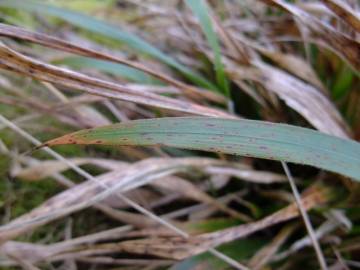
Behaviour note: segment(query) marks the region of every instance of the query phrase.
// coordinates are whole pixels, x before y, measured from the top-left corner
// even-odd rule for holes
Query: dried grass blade
[[[138,162],[130,166],[126,169],[121,168],[116,171],[114,171],[95,178],[109,188],[105,189],[95,182],[90,180],[77,185],[58,194],[30,212],[16,219],[4,226],[0,227],[0,242],[8,240],[30,230],[73,212],[95,204],[105,199],[116,192],[125,192],[138,187],[158,178],[196,166],[205,166],[218,164],[222,161],[211,159],[194,158],[182,159],[156,159],[156,158]]]
[[[48,47],[71,53],[87,57],[89,57],[125,65],[136,69],[148,74],[180,89],[186,94],[190,96],[204,96],[210,100],[224,102],[224,98],[221,96],[209,91],[202,90],[186,84],[158,71],[155,71],[139,63],[121,58],[119,56],[111,55],[107,53],[79,46],[75,44],[44,34],[27,30],[19,27],[2,24],[0,22],[0,36],[4,36],[12,38],[20,39],[42,45]]]
[[[202,253],[208,250],[209,248],[218,246],[247,236],[255,232],[282,222],[289,220],[298,216],[299,214],[296,204],[294,203],[282,209],[277,212],[258,221],[225,229],[220,231],[192,236],[191,238],[186,239],[182,239],[178,237],[154,238],[147,238],[143,239],[126,241],[115,244],[98,245],[97,249],[101,253],[108,253],[109,250],[121,252],[127,252],[146,255],[153,255],[165,258],[180,260]],[[303,197],[302,202],[304,206],[307,210],[326,202],[328,198],[327,192],[322,189],[316,188]]]
[[[343,56],[357,71],[360,71],[360,45],[358,41],[354,40],[321,21],[313,16],[298,8],[294,5],[292,5],[281,0],[261,0],[265,3],[279,7],[287,11],[296,16],[299,21],[311,31],[313,36],[321,38],[323,42],[328,43],[338,54]]]
[[[233,118],[234,116],[224,112],[199,105],[192,103],[174,99],[134,89],[118,84],[94,78],[66,69],[43,63],[20,54],[0,43],[0,55],[2,58],[0,61],[0,67],[7,70],[17,72],[40,80],[62,85],[68,87],[81,90],[90,94],[116,99],[129,101],[142,104],[164,108],[171,110],[175,110],[192,114],[198,114],[218,117],[225,116]]]
[[[271,257],[275,254],[288,238],[294,231],[297,226],[293,224],[286,226],[282,229],[280,231],[273,239],[271,242],[259,250],[251,259],[248,264],[249,267],[254,270],[262,269],[271,259]]]
[[[51,5],[48,5],[38,1],[28,0],[25,2],[21,0],[1,0],[0,6],[19,9],[23,9],[32,12],[39,12],[60,18],[70,23],[78,26],[101,35],[104,35],[112,39],[114,39],[124,43],[134,49],[158,59],[179,71],[191,80],[203,87],[215,90],[216,88],[208,81],[195,72],[191,70],[187,67],[179,63],[169,56],[164,53],[160,50],[134,34],[130,33],[119,28],[98,20],[93,17],[80,13],[68,10]]]
[[[350,137],[349,128],[336,108],[328,98],[316,88],[279,69],[259,61],[252,63],[256,68],[232,69],[232,76],[238,79],[250,79],[262,85],[267,89],[275,93],[288,104],[287,105],[302,115],[310,123],[320,131],[340,137],[345,138]]]
[[[360,17],[359,13],[357,13],[347,5],[345,1],[333,0],[322,0],[334,13],[338,15],[338,17],[346,22],[351,26],[353,27],[356,32],[360,33]]]

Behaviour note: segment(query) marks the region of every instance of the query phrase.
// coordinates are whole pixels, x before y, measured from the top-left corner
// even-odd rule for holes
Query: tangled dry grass
[[[360,63],[360,26],[359,3],[353,0],[290,1],[278,0],[235,0],[107,1],[85,0],[64,1],[0,0],[0,207],[2,222],[0,229],[0,269],[7,269],[231,269],[359,269],[358,220],[359,171],[360,105],[359,77]],[[300,132],[292,138],[301,146],[297,149],[286,138],[290,134],[285,126],[278,142],[272,142],[273,134],[259,133],[251,124],[238,130],[249,128],[248,142],[234,152],[244,156],[235,156],[218,144],[218,135],[189,142],[191,127],[171,144],[166,137],[178,129],[167,126],[140,127],[131,120],[190,116],[189,120],[209,119],[208,129],[213,128],[211,117],[239,121],[251,119],[310,128],[331,136],[315,135],[339,143],[329,150],[319,138],[318,147],[329,155],[308,151],[312,137]],[[119,139],[113,131],[115,126],[90,142],[81,136],[81,145],[67,145],[27,152],[44,142],[78,130],[119,123],[127,123],[140,137],[124,146],[104,145]],[[329,170],[339,174],[285,161],[299,161]],[[63,143],[80,143],[80,139],[72,134]],[[165,134],[152,144],[157,128]],[[195,150],[187,150],[170,147],[179,145]],[[225,129],[222,136],[234,135]],[[268,146],[274,153],[265,155]],[[264,139],[270,139],[267,146],[262,145]]]

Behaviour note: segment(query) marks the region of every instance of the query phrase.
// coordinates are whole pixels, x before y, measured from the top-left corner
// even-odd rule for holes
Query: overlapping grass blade
[[[0,2],[0,7],[7,7],[25,10],[28,11],[41,13],[57,17],[77,26],[85,29],[121,42],[133,49],[158,59],[177,70],[189,79],[200,86],[210,89],[217,89],[211,83],[190,69],[179,63],[169,56],[164,53],[160,50],[134,34],[128,32],[87,15],[72,11],[30,0],[25,1],[17,0],[4,0]]]
[[[131,90],[124,85],[116,84],[111,82],[98,79],[65,69],[43,63],[20,54],[12,50],[6,46],[0,43],[0,54],[2,57],[0,60],[0,67],[10,71],[14,71],[23,74],[45,81],[81,90],[93,95],[141,103],[147,105],[153,105],[158,104],[160,107],[170,109],[178,108],[180,111],[193,112],[197,113],[202,110],[205,110],[205,115],[218,116],[225,116],[233,117],[233,116],[218,110],[212,110],[208,107],[202,106],[196,104],[151,93],[147,93],[138,89],[131,88]]]
[[[270,159],[304,164],[324,169],[351,177],[360,182],[360,143],[327,135],[313,130],[282,124],[278,124],[259,121],[218,119],[201,117],[180,117],[178,118],[165,118],[145,120],[139,120],[91,129],[83,130],[49,141],[45,145],[49,146],[65,144],[94,144],[117,145],[160,145],[217,152]]]
[[[217,82],[221,89],[225,93],[226,97],[230,95],[229,91],[229,85],[225,73],[224,67],[222,63],[221,56],[221,50],[218,38],[213,28],[210,16],[209,15],[209,9],[206,3],[202,0],[187,0],[186,2],[198,19],[206,37],[209,44],[214,54],[214,62]]]
[[[73,68],[90,68],[98,70],[107,73],[117,76],[120,76],[131,81],[141,83],[148,84],[152,84],[156,82],[156,80],[152,78],[143,72],[127,66],[125,65],[115,63],[111,63],[104,61],[90,58],[80,57],[74,56],[76,57],[67,57],[63,59],[55,61],[56,64],[64,64]]]
[[[130,67],[137,70],[141,71],[170,85],[172,85],[180,89],[190,96],[199,96],[219,103],[223,103],[224,99],[222,95],[216,93],[211,91],[205,91],[184,83],[166,74],[153,69],[149,68],[142,64],[137,62],[128,60],[113,54],[98,51],[71,43],[58,38],[37,32],[30,31],[23,28],[0,23],[0,36],[15,38],[31,42],[55,49],[82,56],[93,59],[93,58],[106,61]],[[116,66],[110,66],[106,69],[111,69]]]

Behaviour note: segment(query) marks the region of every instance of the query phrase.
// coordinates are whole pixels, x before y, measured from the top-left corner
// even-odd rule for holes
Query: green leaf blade
[[[221,58],[221,50],[219,41],[213,27],[209,13],[210,11],[206,3],[202,0],[187,0],[186,3],[199,20],[201,26],[209,44],[214,54],[214,61],[216,77],[218,83],[225,95],[228,97],[230,96],[230,93],[228,81],[226,77],[225,70]]]
[[[85,68],[90,68],[98,70],[107,73],[117,76],[120,76],[128,80],[135,82],[146,84],[159,84],[159,81],[157,81],[148,75],[141,71],[127,66],[122,64],[114,63],[101,60],[94,59],[80,56],[71,56],[58,60],[52,62],[55,64],[60,64],[69,66],[69,67],[78,69]]]
[[[49,146],[61,144],[94,144],[117,145],[134,145],[143,146],[160,145],[188,149],[216,152],[290,162],[312,166],[345,175],[360,181],[360,144],[354,141],[342,139],[308,129],[288,125],[249,120],[235,120],[200,117],[177,117],[175,118],[166,118],[139,120],[92,129],[79,131],[47,142]]]

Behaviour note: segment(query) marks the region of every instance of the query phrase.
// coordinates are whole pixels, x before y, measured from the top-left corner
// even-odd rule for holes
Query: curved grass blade
[[[37,12],[57,17],[79,27],[96,33],[124,43],[131,48],[160,60],[180,72],[190,80],[201,86],[209,89],[216,90],[216,87],[198,74],[178,62],[141,38],[131,33],[121,30],[117,25],[116,27],[87,15],[73,11],[45,4],[37,1],[29,0],[24,1],[22,0],[0,0],[0,7],[7,7],[25,10],[31,12]]]
[[[71,56],[58,60],[52,62],[55,64],[64,64],[73,68],[79,69],[84,68],[91,68],[117,76],[120,76],[131,81],[140,83],[149,84],[159,84],[159,81],[152,78],[148,75],[141,71],[131,67],[121,64],[113,63],[101,60],[78,56]]]
[[[199,20],[201,26],[204,32],[208,42],[214,54],[214,62],[217,82],[226,96],[229,97],[230,95],[229,85],[226,77],[224,67],[222,63],[221,56],[221,50],[218,38],[213,28],[210,16],[209,15],[210,10],[204,0],[187,0],[186,3]]]
[[[354,141],[339,138],[308,129],[284,124],[278,124],[260,121],[246,120],[235,120],[200,117],[177,117],[175,118],[164,118],[139,120],[91,129],[83,130],[48,141],[43,146],[49,146],[67,144],[93,144],[116,145],[139,145],[144,146],[157,145],[200,150],[269,159],[309,165],[347,176],[360,182],[360,144]]]

